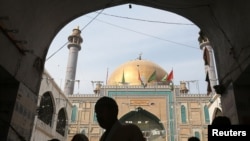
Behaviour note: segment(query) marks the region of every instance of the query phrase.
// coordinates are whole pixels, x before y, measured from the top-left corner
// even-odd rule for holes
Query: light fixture
[[[130,3],[129,6],[130,10],[132,7],[132,5]]]

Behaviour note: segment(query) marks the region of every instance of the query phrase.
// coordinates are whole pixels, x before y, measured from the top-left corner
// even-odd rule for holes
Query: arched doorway
[[[141,130],[144,136],[147,140],[148,141],[164,141],[166,136],[166,131],[163,125],[160,121],[160,119],[151,113],[144,109],[140,107],[139,107],[135,109],[135,110],[128,113],[123,116],[119,119],[120,122],[124,124],[136,124]]]

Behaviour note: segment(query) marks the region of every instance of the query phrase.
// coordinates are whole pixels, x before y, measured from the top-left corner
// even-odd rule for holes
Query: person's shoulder
[[[133,124],[125,124],[121,127],[123,128],[123,132],[126,133],[126,134],[130,141],[145,141],[145,138],[144,138],[142,133],[140,129],[137,125]]]
[[[140,131],[140,129],[137,125],[133,124],[123,124],[123,126],[122,126],[124,130],[133,132],[138,131]]]
[[[188,138],[188,141],[200,141],[200,139],[198,137],[192,136]]]

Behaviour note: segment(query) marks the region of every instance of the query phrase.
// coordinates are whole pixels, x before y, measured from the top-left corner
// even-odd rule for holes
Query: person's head
[[[80,134],[75,134],[72,139],[71,141],[89,141],[89,140],[86,135],[82,134],[78,133]]]
[[[218,116],[214,118],[212,122],[212,125],[231,125],[231,122],[229,118],[225,116]]]
[[[194,136],[190,137],[189,136],[188,141],[200,141],[200,139]]]
[[[118,106],[115,100],[112,98],[104,96],[105,97],[102,97],[97,101],[95,105],[95,109],[97,120],[100,126],[105,129],[110,129],[114,123],[116,121],[117,121],[118,110]]]
[[[61,140],[55,138],[53,139],[47,140],[50,141],[59,141]]]

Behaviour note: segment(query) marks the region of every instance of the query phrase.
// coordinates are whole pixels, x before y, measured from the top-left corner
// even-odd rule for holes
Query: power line
[[[105,10],[103,8],[100,13],[99,11],[98,14],[93,18],[92,19],[89,23],[84,26],[81,30],[82,31],[91,23]]]
[[[67,42],[63,45],[57,50],[49,56],[46,60],[47,61],[57,53],[65,46],[69,43]]]
[[[180,45],[191,48],[201,50],[197,47],[196,47],[180,43],[173,41],[172,41],[162,38],[156,36],[141,32],[137,31],[127,28],[120,26],[107,22],[97,19],[95,20],[103,23],[108,24],[112,26],[126,30],[137,33],[143,35],[157,39],[168,42],[175,44]],[[85,16],[91,18],[93,17],[87,16]]]
[[[158,21],[150,20],[142,19],[127,17],[121,16],[104,13],[100,13],[103,15],[114,17],[119,18],[131,20],[140,21],[144,22],[159,23],[166,24],[181,25],[194,25],[196,24],[186,23],[180,23],[170,22]],[[95,12],[98,13],[100,12]]]
[[[144,33],[140,32],[130,29],[113,24],[97,19],[97,18],[100,14],[116,17],[128,19],[133,20],[149,22],[156,23],[170,24],[181,25],[193,25],[195,24],[178,23],[174,23],[158,21],[153,21],[141,19],[132,18],[119,16],[109,14],[105,13],[103,13],[104,8],[103,10],[102,8],[101,12],[96,12],[97,14],[95,17],[85,16],[92,19],[80,30],[82,31],[95,20],[99,21],[100,22],[108,24],[113,26],[119,28],[133,32],[140,34],[157,39],[161,40],[175,44],[181,45],[184,46],[195,49],[199,49],[199,48],[192,46],[176,42],[165,39],[159,37]],[[61,47],[49,56],[46,60],[47,61],[57,53],[65,46],[69,43],[67,41],[66,43],[61,46],[63,47]]]
[[[104,9],[102,9],[100,13],[99,11],[98,14],[87,23],[80,31],[82,31],[91,23],[102,13]],[[65,46],[69,43],[67,41],[65,44],[64,43],[62,47],[61,47],[53,53],[51,53],[53,54],[49,56],[46,60],[47,61],[52,57],[58,52]]]

